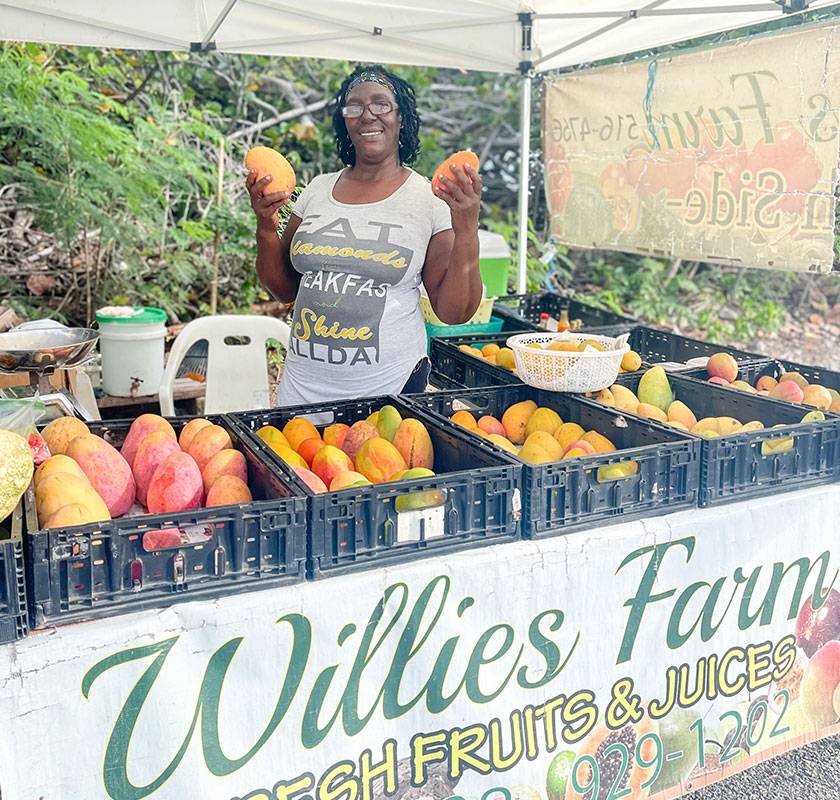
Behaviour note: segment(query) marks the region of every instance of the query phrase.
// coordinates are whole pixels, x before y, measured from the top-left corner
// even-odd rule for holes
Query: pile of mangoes
[[[666,372],[661,366],[654,366],[647,370],[641,378],[635,393],[624,385],[616,384],[593,395],[594,399],[610,407],[663,423],[683,431],[692,433],[706,439],[713,439],[730,435],[765,430],[765,424],[759,420],[751,420],[744,422],[732,416],[698,417],[688,404],[690,400],[684,401],[676,399]],[[781,439],[765,440],[762,445],[763,454],[791,450],[794,443],[792,437]],[[801,423],[821,422],[827,418],[821,409],[815,409],[803,415]],[[776,424],[773,428],[783,428],[786,424]]]
[[[819,410],[840,413],[840,393],[835,389],[830,389],[818,384],[811,384],[798,372],[785,372],[777,379],[766,375],[757,379],[754,386],[746,381],[738,379],[739,369],[737,363],[731,355],[724,353],[717,353],[710,358],[707,364],[708,382],[750,393],[755,393],[788,402],[810,406]]]
[[[564,422],[556,411],[547,407],[539,407],[531,399],[510,405],[503,413],[501,420],[491,415],[483,415],[478,418],[468,410],[459,410],[451,415],[450,420],[531,464],[545,464],[592,455],[616,452],[617,448],[609,438],[592,429],[587,431],[576,422]],[[633,460],[600,467],[599,480],[624,477],[634,474],[639,466]]]
[[[244,455],[233,447],[227,430],[204,419],[193,419],[177,434],[168,420],[153,414],[145,414],[133,421],[120,451],[102,437],[92,434],[84,421],[70,417],[62,417],[48,424],[43,431],[43,437],[52,455],[39,466],[34,475],[37,515],[42,528],[63,527],[107,520],[131,513],[173,513],[200,508],[250,502],[252,498],[248,485],[247,465]]]
[[[282,430],[270,425],[260,428],[255,434],[276,454],[291,467],[313,492],[320,493],[394,481],[434,476],[434,451],[431,438],[424,424],[415,418],[403,418],[396,407],[386,405],[366,418],[351,425],[338,422],[325,427],[321,431],[308,419],[296,417],[286,422]]]

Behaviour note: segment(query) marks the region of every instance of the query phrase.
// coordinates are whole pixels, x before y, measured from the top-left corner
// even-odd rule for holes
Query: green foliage
[[[790,274],[756,270],[737,270],[711,265],[683,264],[674,269],[674,263],[651,258],[617,254],[599,255],[586,267],[575,267],[574,278],[588,287],[583,299],[617,311],[624,310],[651,323],[688,330],[701,330],[711,340],[719,342],[752,340],[762,333],[772,333],[779,329],[785,318],[785,298],[798,278]]]
[[[160,53],[0,44],[0,186],[11,192],[16,208],[34,212],[36,228],[56,237],[61,252],[50,258],[59,288],[46,297],[29,293],[25,277],[0,275],[0,301],[13,304],[29,316],[51,315],[63,321],[84,323],[97,305],[114,302],[153,304],[165,308],[173,320],[186,320],[208,312],[214,261],[218,263],[220,313],[236,312],[269,300],[254,271],[254,220],[244,185],[243,156],[248,146],[259,143],[278,148],[294,163],[301,186],[315,175],[338,168],[329,102],[352,65],[342,62],[210,54]],[[802,277],[683,263],[677,270],[667,261],[613,253],[570,252],[562,246],[549,248],[540,183],[535,181],[527,254],[529,291],[543,289],[550,273],[555,286],[608,309],[630,312],[652,322],[704,331],[716,339],[748,339],[781,325],[791,295],[802,289]],[[485,204],[481,225],[504,235],[512,251],[511,290],[517,288],[518,77],[400,66],[399,72],[415,85],[423,123],[417,171],[428,176],[450,152],[468,147],[481,154]],[[218,146],[226,136],[226,168],[221,205],[215,199]],[[836,288],[823,290],[827,302],[837,301]],[[307,104],[312,112],[287,114]]]

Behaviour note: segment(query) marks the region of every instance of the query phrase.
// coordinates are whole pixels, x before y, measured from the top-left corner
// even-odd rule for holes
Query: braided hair
[[[393,85],[393,91],[401,118],[401,124],[399,136],[399,160],[401,164],[414,164],[420,149],[419,129],[421,120],[417,111],[415,91],[411,84],[378,65],[357,66],[343,81],[336,97],[336,105],[333,115],[333,124],[337,153],[343,164],[353,167],[356,158],[355,149],[351,141],[341,109],[345,102],[349,88],[354,79],[364,72],[379,72]]]

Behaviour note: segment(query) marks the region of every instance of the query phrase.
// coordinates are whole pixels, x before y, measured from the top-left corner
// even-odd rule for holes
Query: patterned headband
[[[393,93],[395,93],[395,87],[387,78],[383,73],[376,71],[364,71],[352,80],[348,86],[346,94],[347,94],[360,84],[364,82],[375,82],[387,88]]]

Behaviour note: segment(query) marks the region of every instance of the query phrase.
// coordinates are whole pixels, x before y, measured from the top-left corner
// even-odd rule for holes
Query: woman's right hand
[[[272,177],[268,175],[258,180],[255,172],[249,171],[246,181],[246,186],[249,192],[251,205],[257,217],[258,228],[269,229],[276,231],[279,225],[278,210],[289,201],[291,193],[279,192],[265,194],[265,189]]]

